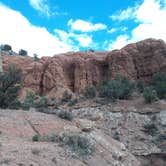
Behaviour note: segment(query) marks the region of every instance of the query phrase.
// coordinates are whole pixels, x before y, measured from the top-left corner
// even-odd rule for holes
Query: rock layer
[[[120,50],[116,50],[109,52],[92,52],[88,51],[82,52],[71,52],[63,54],[56,55],[53,57],[44,57],[37,61],[33,61],[31,58],[14,56],[3,56],[3,62],[4,68],[10,63],[14,63],[18,65],[23,69],[24,75],[24,89],[30,88],[37,93],[42,95],[57,96],[54,94],[59,94],[65,90],[63,89],[67,89],[75,93],[82,93],[88,85],[93,85],[97,86],[104,80],[114,78],[118,74],[124,75],[134,80],[140,79],[148,83],[151,79],[153,74],[157,72],[166,72],[166,44],[162,40],[150,39],[146,39],[146,40],[128,45]]]

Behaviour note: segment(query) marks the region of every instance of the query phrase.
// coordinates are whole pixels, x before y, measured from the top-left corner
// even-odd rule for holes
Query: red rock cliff
[[[126,46],[120,50],[116,50],[109,52],[83,52],[69,53],[57,55],[53,57],[43,57],[38,61],[34,61],[30,58],[27,58],[15,56],[3,56],[3,62],[4,68],[10,63],[15,63],[23,69],[24,75],[24,89],[31,89],[40,94],[45,95],[56,96],[59,90],[67,88],[76,93],[81,93],[89,84],[98,85],[104,80],[114,78],[117,74],[121,74],[126,76],[132,79],[141,79],[145,81],[149,81],[154,73],[161,71],[162,72],[166,72],[166,44],[161,40],[150,39],[146,39],[146,40],[132,44]]]

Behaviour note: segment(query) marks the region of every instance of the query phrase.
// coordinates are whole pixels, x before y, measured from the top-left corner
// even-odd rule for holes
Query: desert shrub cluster
[[[138,92],[142,94],[146,103],[151,103],[158,100],[159,99],[166,99],[166,74],[161,73],[157,73],[153,75],[151,84],[149,85],[145,85],[145,83],[141,80],[140,80],[134,82],[126,77],[125,76],[117,75],[114,79],[103,81],[103,82],[100,86],[96,87],[93,85],[88,86],[85,90],[84,95],[87,98],[93,98],[97,96],[113,100],[120,99],[129,99],[132,94],[134,91]]]
[[[77,133],[69,133],[55,134],[51,133],[53,134],[47,134],[42,136],[38,134],[37,134],[32,137],[32,141],[37,142],[54,142],[58,143],[62,146],[67,148],[73,152],[80,156],[87,156],[92,155],[95,150],[95,149],[94,145],[90,142],[90,140],[87,136]]]
[[[125,76],[117,75],[114,79],[103,81],[103,83],[97,88],[93,86],[90,86],[85,89],[85,93],[84,94],[86,98],[94,98],[96,95],[97,93],[100,97],[107,98],[115,100],[113,99],[128,99],[131,95],[134,89],[134,82],[130,80],[126,77]]]
[[[21,104],[18,99],[17,100],[21,87],[22,77],[22,73],[21,69],[20,69],[15,65],[9,65],[6,71],[0,73],[0,107],[2,108],[6,108],[17,109],[19,108]]]

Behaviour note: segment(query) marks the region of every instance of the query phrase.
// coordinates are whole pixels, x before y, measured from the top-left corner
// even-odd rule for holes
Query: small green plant
[[[155,90],[151,87],[146,87],[143,92],[143,96],[146,103],[151,103],[157,100],[157,94]]]
[[[92,85],[87,87],[86,88],[84,94],[85,97],[88,98],[94,98],[96,95],[96,87]]]
[[[35,107],[35,102],[36,94],[35,93],[31,91],[27,91],[25,99],[23,103],[22,104],[22,108],[25,110],[29,110],[30,107]]]
[[[69,101],[68,106],[72,106],[76,104],[78,100],[76,99],[71,99],[73,100]]]
[[[37,155],[39,155],[41,151],[39,149],[35,148],[31,150],[32,154]]]
[[[0,73],[0,106],[1,108],[5,108],[18,109],[20,107],[20,103],[17,98],[19,94],[21,87],[22,77],[22,73],[21,69],[19,69],[16,65],[12,64],[10,65],[9,65],[6,71]]]
[[[41,97],[37,100],[35,100],[34,105],[35,108],[47,108],[48,107],[47,102],[47,98],[43,96],[44,97]]]
[[[64,102],[69,102],[71,100],[72,96],[67,90],[65,91],[63,92],[65,93],[63,93],[61,101]]]
[[[56,134],[47,134],[43,136],[41,136],[38,134],[34,135],[32,139],[34,141],[52,142],[56,142],[60,144],[61,146],[65,146],[69,148],[71,151],[76,153],[77,155],[82,156],[87,156],[92,155],[95,150],[95,148],[94,146],[87,137],[81,134],[77,133],[63,133],[58,135]],[[38,154],[38,151],[37,153],[36,150],[32,153]]]
[[[58,114],[59,117],[63,119],[65,119],[70,121],[74,120],[72,119],[74,118],[72,113],[68,111],[65,111],[61,110]]]
[[[57,134],[51,133],[52,134],[47,134],[42,137],[41,140],[41,141],[48,142],[58,142],[59,138]]]
[[[8,158],[3,158],[5,159],[0,160],[0,165],[7,164],[7,165],[11,163],[12,161],[12,160]]]
[[[119,75],[113,80],[104,81],[102,85],[100,86],[99,95],[102,97],[104,97],[112,99],[128,99],[131,95],[134,89],[134,83],[128,79],[128,78],[124,76]]]
[[[120,135],[118,131],[115,131],[114,135],[113,133],[113,138],[116,140],[120,141]]]
[[[32,141],[35,142],[39,142],[41,138],[40,134],[36,134],[32,137]]]
[[[156,73],[153,77],[152,84],[157,93],[158,97],[161,99],[162,99],[166,98],[166,74],[158,73]]]
[[[145,132],[148,133],[148,134],[153,136],[156,135],[156,134],[158,130],[155,124],[153,123],[148,123],[144,125]]]
[[[136,89],[137,87],[138,92],[143,93],[145,86],[143,81],[142,80],[138,80],[136,84]]]
[[[71,149],[70,150],[76,153],[80,156],[87,156],[92,155],[95,150],[94,146],[90,143],[90,140],[86,137],[80,134],[71,134],[73,133],[68,134],[64,133],[61,137],[60,140],[62,144],[62,145],[67,146]]]

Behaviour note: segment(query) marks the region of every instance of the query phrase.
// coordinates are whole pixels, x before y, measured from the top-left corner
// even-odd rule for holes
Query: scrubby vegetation
[[[28,91],[26,94],[26,96],[22,104],[22,108],[25,110],[29,110],[31,107],[34,108],[40,109],[41,108],[45,108],[49,107],[47,105],[47,98],[43,96],[42,97],[38,96],[33,92],[32,91]]]
[[[112,80],[104,81],[99,90],[99,95],[102,97],[106,97],[112,99],[128,99],[131,95],[134,89],[134,84],[131,80],[130,81],[127,77],[118,75],[114,80]]]
[[[146,103],[151,103],[157,100],[158,98],[157,99],[157,94],[155,90],[151,87],[146,87],[143,92],[143,96]]]
[[[63,93],[61,101],[64,102],[69,102],[71,100],[72,96],[67,90]]]
[[[5,108],[18,109],[20,107],[20,103],[17,98],[19,94],[20,88],[21,90],[22,73],[21,69],[12,64],[13,65],[9,65],[6,71],[1,73],[0,74],[0,106],[1,108]]]
[[[39,134],[36,134],[32,137],[32,141],[37,142],[41,140],[41,136]]]
[[[158,97],[161,99],[162,99],[166,98],[166,74],[158,73],[153,76],[153,78],[152,82],[153,80],[152,84],[157,93]]]
[[[87,156],[92,155],[95,150],[95,148],[94,146],[86,136],[78,133],[64,133],[60,134],[49,134],[41,136],[37,134],[33,136],[32,140],[34,141],[49,142],[56,142],[60,144],[61,146],[65,146],[71,150],[73,152],[80,156]]]
[[[157,132],[158,130],[155,124],[150,122],[150,123],[145,124],[144,126],[145,132],[149,134],[150,135],[154,136]]]
[[[68,111],[63,111],[61,110],[58,114],[59,117],[63,119],[67,119],[66,120],[72,121],[74,117],[72,113]]]
[[[89,86],[85,89],[84,96],[87,98],[94,98],[96,95],[96,87],[92,85],[90,86]]]

